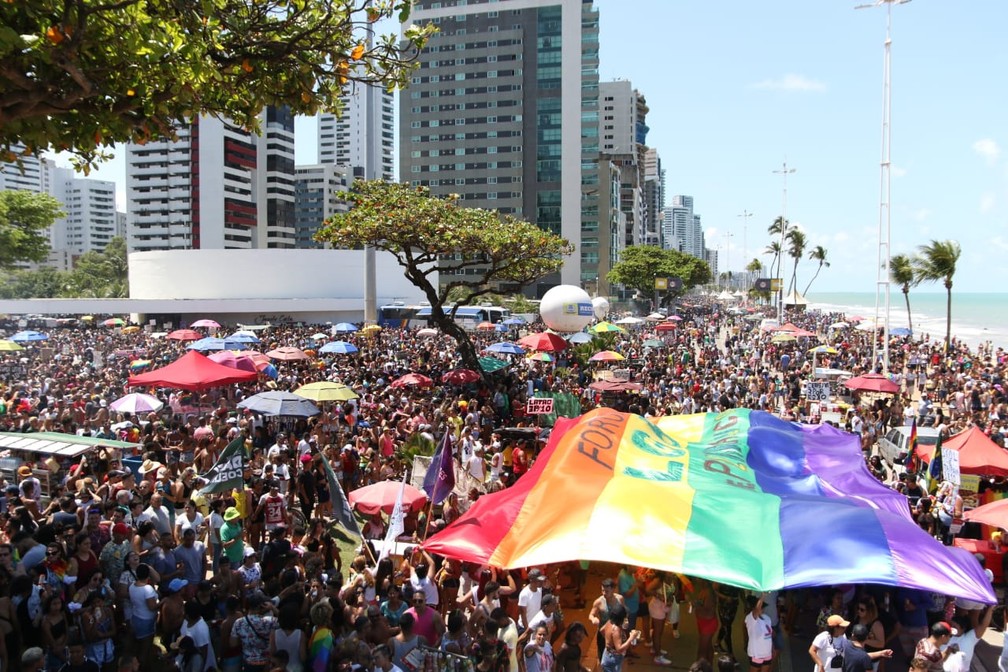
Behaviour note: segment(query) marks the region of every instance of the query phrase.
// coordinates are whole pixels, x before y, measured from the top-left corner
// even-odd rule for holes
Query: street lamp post
[[[896,4],[905,4],[911,0],[875,0],[873,4],[858,5],[855,9],[885,6],[887,11],[886,34],[884,46],[883,92],[882,147],[880,178],[880,213],[878,227],[875,323],[877,329],[881,311],[883,324],[882,345],[882,365],[885,372],[889,370],[889,348],[891,236],[891,98],[891,41],[892,6]],[[878,360],[878,337],[873,338],[872,364],[873,368]]]
[[[782,215],[780,231],[780,248],[778,269],[782,269],[785,240],[785,236],[787,225],[787,176],[796,172],[796,168],[789,168],[785,159],[781,169],[772,172],[783,176],[783,192]],[[778,299],[778,323],[783,325],[783,283],[779,278]]]
[[[747,241],[747,223],[749,218],[754,214],[744,209],[742,213],[736,216],[742,218],[743,224],[743,245],[742,252],[743,262],[747,267],[749,262],[748,258]],[[751,284],[751,280],[749,277],[749,272],[746,270],[746,285],[745,289],[747,290]]]

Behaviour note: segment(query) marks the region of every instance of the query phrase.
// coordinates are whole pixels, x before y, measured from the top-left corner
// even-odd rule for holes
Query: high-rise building
[[[394,166],[395,120],[392,94],[380,87],[354,83],[342,97],[343,107],[340,117],[326,112],[318,116],[318,159],[320,164],[334,164],[352,167],[354,177],[391,181],[395,179]]]
[[[434,22],[439,28],[421,54],[409,88],[400,95],[400,180],[429,186],[435,195],[458,194],[465,206],[494,209],[520,217],[573,242],[576,252],[565,260],[559,277],[542,279],[532,293],[540,295],[559,282],[584,286],[598,277],[598,231],[594,249],[583,241],[582,227],[599,225],[598,100],[598,14],[591,0],[419,0],[410,18],[417,22]],[[450,282],[452,273],[442,271],[441,282]]]
[[[268,108],[260,115],[261,135],[248,132],[223,119],[205,116],[176,129],[177,139],[127,145],[128,250],[133,251],[176,249],[240,249],[262,247],[294,247],[294,142],[293,117],[287,111]]]
[[[706,249],[703,229],[700,215],[693,212],[693,197],[683,195],[674,195],[672,201],[672,205],[664,209],[664,214],[662,231],[663,245],[664,249],[673,249],[706,261]]]
[[[644,197],[646,210],[645,217],[645,244],[655,246],[662,246],[662,218],[665,205],[665,173],[658,150],[654,148],[648,148],[645,153],[644,170]]]
[[[297,248],[319,248],[324,246],[314,241],[313,237],[324,220],[335,214],[349,211],[349,204],[344,197],[352,184],[354,177],[349,167],[330,164],[298,165],[296,171],[295,227]]]
[[[18,190],[48,194],[60,202],[65,216],[54,221],[48,232],[50,254],[44,265],[69,271],[78,256],[90,251],[103,251],[111,238],[119,234],[118,219],[122,214],[116,211],[115,182],[78,178],[72,169],[59,167],[51,160],[25,154],[20,167],[15,163],[0,163],[0,190]]]
[[[646,204],[644,190],[644,163],[646,148],[645,144],[648,128],[645,122],[648,110],[644,97],[626,80],[599,83],[599,128],[600,150],[602,157],[619,166],[621,173],[620,208],[625,214],[625,245],[640,245],[646,241]]]

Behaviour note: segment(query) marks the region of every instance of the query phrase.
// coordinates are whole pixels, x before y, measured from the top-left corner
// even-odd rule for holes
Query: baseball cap
[[[835,614],[829,616],[827,620],[827,625],[830,627],[848,627],[850,624],[850,622],[844,619],[841,615]]]
[[[528,579],[531,581],[537,580],[544,581],[545,577],[540,569],[536,568],[530,570],[528,574]]]
[[[931,633],[933,636],[958,635],[960,632],[946,621],[938,621],[931,628]]]
[[[122,522],[118,522],[113,527],[113,533],[121,535],[129,535],[130,531],[130,527]]]
[[[188,580],[179,578],[176,578],[171,580],[168,586],[168,591],[171,593],[175,593],[179,591],[188,585]]]

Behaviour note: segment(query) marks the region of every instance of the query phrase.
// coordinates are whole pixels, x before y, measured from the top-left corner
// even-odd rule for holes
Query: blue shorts
[[[143,619],[133,616],[131,622],[134,637],[141,639],[152,637],[155,633],[155,629],[156,619]]]

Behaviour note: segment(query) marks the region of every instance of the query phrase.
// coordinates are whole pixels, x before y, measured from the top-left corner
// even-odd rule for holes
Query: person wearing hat
[[[133,530],[123,522],[118,522],[112,526],[112,540],[105,544],[101,551],[99,558],[105,576],[117,580],[124,570],[126,556],[132,549]]]
[[[842,667],[842,654],[847,641],[845,634],[846,629],[851,623],[838,614],[828,616],[826,623],[826,629],[818,634],[813,640],[808,650],[810,656],[815,664],[815,672],[827,672],[827,670],[838,666]],[[837,654],[841,654],[839,665],[832,665],[832,660]]]
[[[241,522],[241,515],[234,506],[226,508],[223,515],[224,523],[220,529],[220,536],[223,556],[228,557],[232,568],[238,568],[244,560],[244,549],[243,534]]]
[[[21,491],[29,496],[29,498],[35,501],[39,501],[42,496],[41,482],[34,476],[31,467],[27,465],[21,465],[17,470],[17,474]],[[29,489],[26,493],[26,484]]]
[[[528,628],[533,618],[540,612],[543,595],[542,589],[545,583],[545,576],[539,568],[532,568],[528,574],[528,584],[520,591],[518,599],[519,611],[519,625],[523,628]]]
[[[180,629],[184,621],[185,616],[184,607],[184,589],[190,584],[185,578],[172,578],[164,589],[166,594],[160,604],[159,615],[159,623],[161,631],[161,640],[167,642],[173,642],[178,638]]]
[[[928,672],[943,672],[946,659],[959,651],[959,646],[950,644],[952,637],[960,635],[960,630],[945,621],[939,621],[932,625],[929,636],[921,639],[916,646],[914,657],[922,658],[928,662]]]

